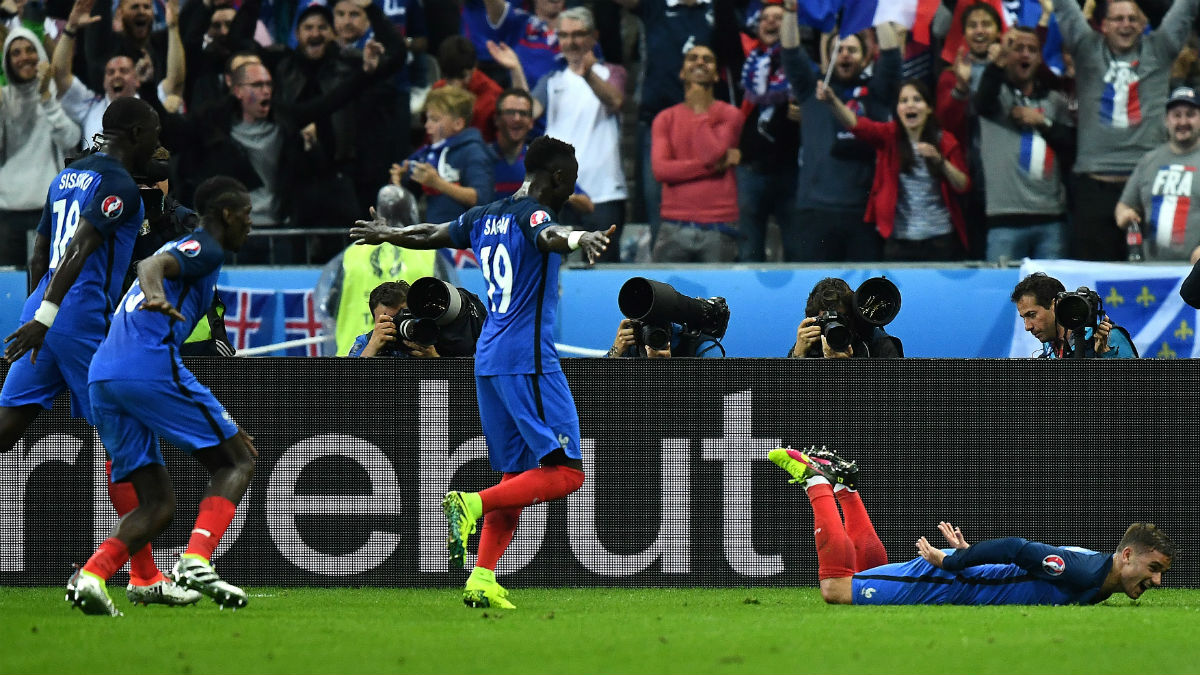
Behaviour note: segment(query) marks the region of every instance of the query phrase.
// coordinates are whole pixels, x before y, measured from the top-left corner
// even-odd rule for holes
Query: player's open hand
[[[945,557],[945,553],[928,542],[926,538],[922,536],[916,541],[916,547],[921,557],[934,566],[940,568]]]
[[[394,229],[382,218],[377,216],[375,209],[371,206],[370,211],[371,220],[357,220],[354,227],[350,231],[350,237],[354,239],[356,244],[365,244],[374,245],[387,242]]]
[[[37,320],[29,320],[16,331],[5,338],[6,346],[4,356],[9,364],[13,364],[27,352],[31,352],[31,363],[35,364],[37,355],[43,343],[48,327]]]
[[[609,246],[611,242],[611,237],[615,235],[616,229],[616,224],[610,226],[607,231],[593,231],[585,232],[580,239],[580,246],[584,252],[584,256],[588,264],[591,265],[595,263]]]
[[[163,314],[180,321],[186,321],[186,317],[166,298],[151,298],[147,297],[139,307],[139,311],[153,311]]]
[[[938,529],[951,546],[956,549],[964,549],[969,547],[962,534],[961,529],[954,526],[948,522],[943,521],[939,522]]]

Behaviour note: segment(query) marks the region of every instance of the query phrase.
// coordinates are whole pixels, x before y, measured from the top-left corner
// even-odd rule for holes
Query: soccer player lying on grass
[[[1161,585],[1162,574],[1170,568],[1177,549],[1171,539],[1153,524],[1135,523],[1128,528],[1115,553],[1110,555],[1075,547],[1057,547],[1013,537],[967,545],[960,530],[943,521],[938,527],[953,549],[936,549],[922,536],[916,544],[920,557],[905,563],[887,564],[886,554],[856,490],[858,467],[823,448],[801,451],[779,447],[768,454],[769,459],[792,475],[792,483],[803,483],[813,509],[821,595],[828,604],[891,605],[944,604],[975,605],[1095,604],[1120,591],[1135,599],[1150,588]],[[836,502],[841,505],[846,523],[839,517]]]
[[[176,583],[212,597],[222,608],[246,606],[246,592],[219,579],[209,561],[252,477],[256,452],[250,440],[210,392],[183,366],[178,349],[209,309],[226,250],[238,251],[251,229],[251,199],[244,185],[229,177],[217,176],[202,182],[195,192],[195,204],[202,221],[195,231],[167,244],[138,265],[138,279],[119,302],[110,330],[92,359],[88,378],[91,407],[98,434],[112,457],[112,481],[129,481],[138,495],[138,507],[123,516],[84,566],[68,582],[66,599],[88,614],[121,615],[107,593],[105,582],[131,556],[167,527],[176,511],[174,491],[160,451],[160,436],[191,455],[211,473],[186,550],[170,574]]]

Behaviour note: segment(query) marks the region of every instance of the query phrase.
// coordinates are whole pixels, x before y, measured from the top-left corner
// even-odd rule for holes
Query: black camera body
[[[1105,316],[1104,306],[1098,293],[1085,286],[1081,286],[1075,291],[1064,291],[1056,294],[1055,315],[1059,324],[1069,330],[1078,331],[1090,328],[1096,329]]]
[[[823,334],[831,350],[839,352],[844,352],[849,348],[853,339],[853,334],[846,321],[835,310],[827,310],[821,312],[815,319],[815,324],[821,327]]]
[[[630,324],[634,331],[635,343],[638,355],[643,355],[646,347],[656,351],[661,351],[669,349],[671,345],[672,331],[671,326],[663,326],[652,324],[637,320],[630,320]]]

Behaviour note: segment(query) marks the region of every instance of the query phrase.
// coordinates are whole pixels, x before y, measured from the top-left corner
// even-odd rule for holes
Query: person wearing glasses
[[[509,197],[521,187],[526,177],[524,161],[526,151],[533,132],[533,99],[527,90],[514,88],[503,91],[497,102],[495,120],[497,131],[497,140],[490,145],[497,156],[494,167],[495,188],[494,199],[503,199]],[[567,203],[580,213],[592,213],[594,204],[576,183],[575,193],[570,196]]]
[[[1075,63],[1078,102],[1078,137],[1087,141],[1080,143],[1074,169],[1076,175],[1075,206],[1069,258],[1088,260],[1125,260],[1124,232],[1117,227],[1114,212],[1123,188],[1139,159],[1164,141],[1162,122],[1164,118],[1172,63],[1186,41],[1200,0],[1179,0],[1173,3],[1156,30],[1146,33],[1147,19],[1138,4],[1130,0],[1114,0],[1107,3],[1099,34],[1089,26],[1076,0],[1054,0],[1054,10],[1063,38],[1063,50],[1071,54]]]

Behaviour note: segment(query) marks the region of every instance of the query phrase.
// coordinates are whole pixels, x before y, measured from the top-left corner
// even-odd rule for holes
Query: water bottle
[[[1144,260],[1144,247],[1143,238],[1139,223],[1135,220],[1130,223],[1126,229],[1127,259],[1130,262],[1140,262]]]

